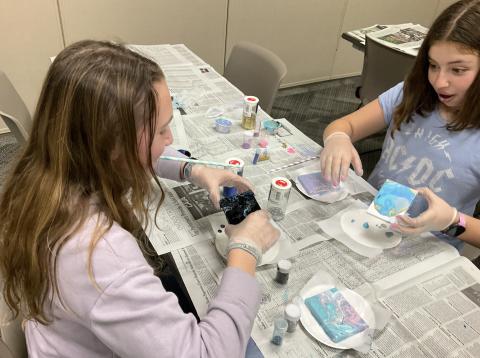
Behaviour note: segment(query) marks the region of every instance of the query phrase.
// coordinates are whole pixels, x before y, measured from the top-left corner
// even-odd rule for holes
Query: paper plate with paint
[[[395,247],[400,243],[402,238],[401,235],[389,229],[389,224],[371,215],[364,209],[355,209],[344,213],[341,218],[341,227],[344,232],[355,241],[365,246],[373,248],[386,249]]]
[[[344,187],[342,183],[337,187],[335,187],[329,182],[324,179],[322,174],[318,171],[299,175],[295,178],[295,182],[298,188],[302,193],[311,198],[323,202],[332,203],[343,199],[348,195],[348,191]]]
[[[320,342],[331,347],[339,349],[348,349],[360,346],[364,342],[369,339],[368,335],[371,331],[368,327],[375,328],[375,317],[369,303],[361,296],[355,292],[346,288],[339,290],[329,285],[319,285],[301,292],[301,322],[307,332]]]
[[[406,186],[387,179],[378,192],[368,209],[369,213],[378,217],[383,220],[390,222],[395,222],[395,216],[406,213],[414,199],[417,193],[417,191]]]

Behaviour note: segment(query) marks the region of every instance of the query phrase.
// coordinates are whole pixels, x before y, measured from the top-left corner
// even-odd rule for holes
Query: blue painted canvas
[[[340,342],[354,335],[363,331],[368,328],[368,324],[361,318],[354,308],[336,288],[332,288],[313,296],[305,299],[305,303],[313,316],[320,325],[331,340],[336,343]]]
[[[382,186],[368,209],[369,213],[389,222],[394,222],[394,216],[405,214],[413,201],[417,193],[417,191],[399,183],[387,179]]]

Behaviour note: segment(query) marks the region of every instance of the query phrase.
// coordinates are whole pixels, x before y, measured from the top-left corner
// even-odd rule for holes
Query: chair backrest
[[[26,343],[24,333],[22,329],[22,318],[20,315],[13,321],[9,321],[11,316],[11,312],[4,300],[2,292],[3,292],[3,286],[1,276],[0,279],[0,336],[1,334],[0,343],[0,358],[28,358]]]
[[[28,110],[21,98],[5,74],[5,73],[0,70],[0,116],[10,130],[15,136],[18,142],[22,144],[27,140],[32,126],[32,121]]]
[[[377,98],[382,93],[396,84],[404,80],[406,76],[412,67],[415,60],[415,56],[391,48],[371,39],[367,35],[365,50],[360,92],[359,92],[363,105]]]
[[[252,95],[259,98],[259,104],[264,111],[270,113],[277,92],[280,84],[287,72],[287,68],[283,61],[275,54],[269,50],[253,43],[245,42],[239,42],[233,47],[225,68],[224,76],[246,95]]]
[[[10,350],[4,342],[0,339],[0,357],[5,358],[15,358]]]

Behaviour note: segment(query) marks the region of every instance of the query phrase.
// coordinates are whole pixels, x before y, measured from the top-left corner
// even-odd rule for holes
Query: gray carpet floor
[[[359,83],[360,77],[346,78],[293,87],[280,90],[274,103],[271,114],[275,118],[284,118],[288,120],[305,134],[319,144],[323,145],[322,135],[325,128],[331,121],[353,112],[360,106],[360,100],[355,97],[355,90]],[[368,176],[378,159],[384,135],[380,133],[355,144],[361,156],[364,167],[364,178]],[[1,134],[0,139],[0,187],[3,182],[9,167],[18,153],[20,148],[12,134]]]
[[[275,118],[286,118],[294,125],[310,138],[323,146],[323,131],[332,121],[355,111],[360,105],[360,101],[355,95],[356,90],[360,83],[360,77],[358,76],[289,88],[280,90],[274,103],[271,114]],[[364,179],[368,177],[379,159],[385,133],[378,133],[355,144],[362,160],[364,171]]]

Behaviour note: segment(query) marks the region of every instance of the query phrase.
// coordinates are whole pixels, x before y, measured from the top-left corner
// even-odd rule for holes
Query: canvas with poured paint
[[[387,179],[382,186],[367,210],[368,213],[388,222],[393,223],[396,221],[394,216],[405,214],[409,208],[414,199],[417,194],[417,191],[394,181]]]

